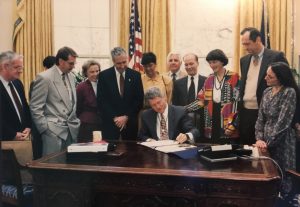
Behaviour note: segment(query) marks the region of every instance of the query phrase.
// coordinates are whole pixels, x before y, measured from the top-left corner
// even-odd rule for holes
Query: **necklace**
[[[215,76],[214,86],[216,90],[220,90],[222,88],[224,81],[225,75],[226,77],[226,71],[227,73],[226,68],[223,76],[221,80],[219,80],[217,73]],[[219,86],[217,86],[217,81],[219,84]]]

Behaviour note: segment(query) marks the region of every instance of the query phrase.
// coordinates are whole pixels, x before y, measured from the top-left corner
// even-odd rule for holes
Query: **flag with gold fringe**
[[[144,70],[141,64],[142,52],[142,40],[141,27],[139,17],[137,2],[136,0],[132,0],[131,5],[130,23],[129,28],[130,33],[129,40],[129,67],[140,72]]]
[[[262,0],[262,15],[261,28],[260,33],[261,31],[261,36],[262,42],[265,47],[270,49],[270,37],[268,15],[267,10],[267,6],[265,0]]]
[[[15,47],[15,45],[16,37],[20,30],[23,26],[25,22],[26,13],[25,2],[27,0],[15,0],[16,5],[15,3],[14,7],[15,5],[14,14],[14,20],[13,37],[13,41]]]

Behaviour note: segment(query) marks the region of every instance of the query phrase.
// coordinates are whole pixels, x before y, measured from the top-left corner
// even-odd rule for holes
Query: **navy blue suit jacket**
[[[102,134],[104,139],[118,139],[121,134],[123,139],[136,139],[137,137],[138,124],[137,119],[139,111],[142,109],[144,96],[142,82],[140,73],[128,68],[125,70],[125,74],[124,93],[123,97],[120,96],[116,75],[114,67],[110,68],[102,71],[99,76],[97,94],[98,101],[98,105],[100,108],[100,112],[103,119],[103,129]],[[118,116],[122,116],[124,115],[128,116],[128,121],[125,128],[120,132],[119,128],[115,126],[113,119]]]
[[[175,105],[180,106],[184,106],[188,104],[188,87],[187,89],[188,76],[183,78],[182,78],[175,81],[173,85],[172,104]],[[198,78],[198,84],[197,93],[201,90],[203,86],[206,79],[206,77],[204,76],[199,75]]]
[[[195,142],[200,135],[200,134],[198,130],[194,127],[191,117],[190,117],[186,114],[185,109],[181,106],[179,106],[169,105],[168,110],[168,129],[169,139],[174,140],[175,140],[177,136],[181,133],[187,133],[189,132],[193,134]],[[149,138],[155,139],[158,140],[157,129],[156,130],[157,118],[157,112],[156,112],[152,109],[148,109],[142,113],[141,120],[141,126],[138,137],[142,140],[145,141]]]
[[[21,100],[23,112],[22,123],[20,120],[18,116],[17,112],[9,95],[2,82],[1,80],[0,82],[1,100],[1,119],[3,120],[2,127],[2,140],[13,140],[15,137],[17,132],[21,132],[26,128],[31,128],[31,117],[28,104],[25,96],[23,84],[19,79],[12,81]]]

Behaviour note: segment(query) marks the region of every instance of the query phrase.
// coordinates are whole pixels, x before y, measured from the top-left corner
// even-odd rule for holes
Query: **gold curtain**
[[[142,31],[143,52],[149,52],[151,51],[155,53],[157,57],[157,71],[162,72],[166,72],[166,59],[167,55],[170,50],[171,39],[170,18],[170,5],[169,0],[137,0]],[[120,2],[119,35],[119,42],[120,46],[128,50],[129,30],[129,20],[130,12],[131,0],[121,0]]]
[[[42,64],[44,58],[49,55],[53,55],[53,29],[52,0],[16,0],[17,2],[21,2],[16,4],[16,23],[21,16],[24,23],[19,28],[15,27],[13,36],[13,40],[14,50],[18,53],[24,55],[24,69],[21,78],[25,88],[25,93],[28,94],[29,88],[31,81],[35,79],[36,74],[44,70]]]
[[[271,49],[283,51],[288,59],[289,63],[291,63],[292,55],[292,43],[291,45],[292,37],[292,0],[265,0],[265,6],[268,16],[270,35],[270,41]],[[234,65],[235,71],[239,73],[239,59],[246,54],[241,44],[240,39],[240,33],[243,28],[248,27],[254,27],[260,30],[261,26],[262,12],[263,4],[263,0],[237,0],[237,11],[235,31],[235,44]]]

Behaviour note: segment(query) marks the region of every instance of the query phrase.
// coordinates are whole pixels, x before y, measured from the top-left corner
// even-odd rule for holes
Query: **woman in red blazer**
[[[96,99],[97,93],[97,86],[98,76],[101,69],[100,64],[96,61],[90,60],[85,62],[82,68],[82,73],[87,79],[79,84],[76,89],[77,95],[77,109],[76,113],[81,122],[81,125],[79,131],[78,138],[78,142],[88,142],[92,141],[93,137],[93,131],[101,131],[102,127],[102,122],[98,108]]]

